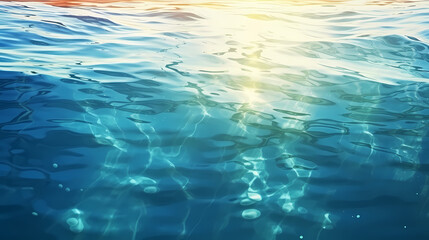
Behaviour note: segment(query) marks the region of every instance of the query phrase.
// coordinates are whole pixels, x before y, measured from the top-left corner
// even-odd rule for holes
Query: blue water
[[[0,2],[0,239],[82,240],[213,239],[406,240],[429,240],[429,4],[424,1],[211,1],[196,0],[93,3],[52,1],[48,4],[29,2]]]

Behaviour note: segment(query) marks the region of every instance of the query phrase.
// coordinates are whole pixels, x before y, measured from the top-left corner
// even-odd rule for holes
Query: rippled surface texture
[[[93,2],[64,1],[28,2],[0,2],[0,239],[20,239],[133,240],[140,239],[300,239],[331,240],[429,239],[429,126],[429,4],[424,1],[198,1]]]

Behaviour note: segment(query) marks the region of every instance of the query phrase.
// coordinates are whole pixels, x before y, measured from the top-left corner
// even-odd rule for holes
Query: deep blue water
[[[352,1],[305,4],[297,1],[199,1],[163,1],[63,4],[0,2],[0,239],[76,240],[211,239],[406,240],[429,240],[429,4],[424,1]]]

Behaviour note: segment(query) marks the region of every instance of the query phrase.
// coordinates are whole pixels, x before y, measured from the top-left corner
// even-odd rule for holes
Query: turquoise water
[[[301,239],[332,240],[429,239],[429,4],[424,1],[373,1],[318,2],[276,1],[217,1],[205,2],[201,1],[165,1],[90,3],[63,3],[0,2],[0,239],[89,239]]]

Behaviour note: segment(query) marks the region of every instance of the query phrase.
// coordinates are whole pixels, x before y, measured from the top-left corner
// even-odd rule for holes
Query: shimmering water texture
[[[429,4],[424,1],[204,1],[87,2],[57,1],[38,2],[0,2],[0,239],[83,240],[239,239],[380,240],[429,240],[429,137]]]

